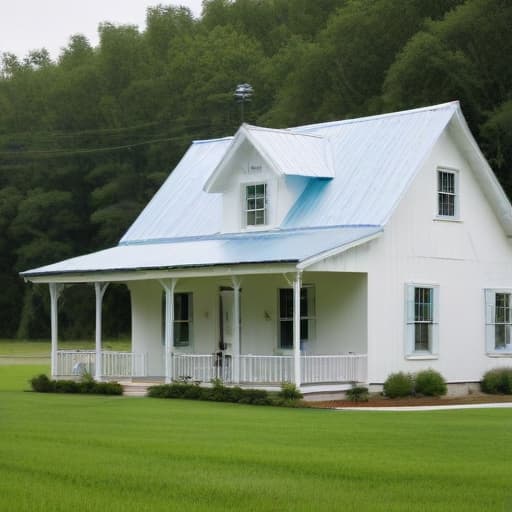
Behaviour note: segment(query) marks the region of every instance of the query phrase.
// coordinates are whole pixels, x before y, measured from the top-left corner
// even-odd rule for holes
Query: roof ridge
[[[314,129],[340,125],[352,124],[372,121],[390,117],[397,117],[416,114],[421,112],[442,110],[450,107],[454,108],[454,110],[460,107],[460,103],[457,99],[453,101],[440,104],[417,108],[394,112],[390,112],[376,115],[352,118],[341,120],[331,121],[320,123],[316,123],[288,128],[291,130]]]
[[[263,127],[255,125],[252,125],[245,123],[241,126],[249,130],[263,131],[274,132],[278,132],[285,135],[297,135],[315,138],[321,140],[325,140],[326,138],[320,135],[313,134],[307,133],[303,133],[299,131],[295,131],[294,132],[295,128],[277,128]]]

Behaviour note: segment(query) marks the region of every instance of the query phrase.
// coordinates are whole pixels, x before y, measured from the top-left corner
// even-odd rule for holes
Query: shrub
[[[346,396],[348,400],[355,402],[367,402],[369,398],[369,391],[367,387],[355,386],[350,389],[346,391]]]
[[[414,390],[414,381],[412,376],[403,372],[397,372],[389,375],[384,384],[384,394],[390,398],[403,397],[412,395]]]
[[[432,369],[427,369],[417,373],[415,377],[415,393],[427,396],[441,396],[447,394],[447,386],[444,379],[440,373]]]
[[[493,394],[512,394],[512,367],[506,367],[502,368],[497,368],[489,371],[484,374],[481,384],[481,388],[483,392]]]
[[[55,391],[58,393],[82,393],[81,383],[73,380],[56,380],[55,383]]]
[[[46,393],[49,392],[55,392],[55,381],[50,380],[45,374],[41,374],[32,378],[30,382],[33,391]]]
[[[288,401],[299,400],[303,398],[303,394],[297,388],[295,384],[286,382],[281,385],[281,389],[278,395],[282,400]]]
[[[96,382],[94,379],[86,377],[80,381],[70,380],[50,380],[46,375],[42,374],[32,378],[30,382],[33,390],[37,392],[77,393],[92,394],[117,395],[122,395],[123,389],[119,383],[115,382]]]
[[[266,390],[254,389],[244,389],[242,396],[239,401],[239,403],[257,405],[271,405],[272,402],[268,393]]]
[[[90,393],[108,395],[123,395],[123,389],[122,385],[116,382],[96,382],[93,387],[91,391],[87,391]]]

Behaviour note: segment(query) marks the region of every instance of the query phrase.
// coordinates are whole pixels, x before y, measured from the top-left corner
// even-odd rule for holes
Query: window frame
[[[316,292],[314,284],[303,284],[301,288],[301,306],[302,304],[302,293],[305,292],[307,311],[305,315],[300,315],[301,330],[300,328],[301,337],[300,341],[301,347],[301,351],[304,351],[305,344],[314,341],[316,332]],[[293,304],[292,306],[292,316],[282,316],[281,305],[281,295],[282,291],[286,291],[291,294],[291,299],[293,303],[293,287],[280,287],[277,291],[277,312],[276,316],[277,322],[277,341],[276,346],[279,351],[293,351]],[[282,341],[282,322],[291,323],[292,329],[291,345],[287,346],[283,346]],[[304,322],[307,322],[307,328],[303,329]],[[304,331],[307,331],[305,336],[303,336]]]
[[[459,170],[444,166],[440,166],[436,168],[436,220],[459,221],[460,219],[460,204]],[[453,215],[445,214],[441,213],[441,195],[453,197]],[[441,175],[444,174],[453,175],[453,192],[441,190]]]
[[[269,223],[268,192],[269,188],[267,182],[259,181],[258,182],[242,183],[242,199],[243,203],[242,208],[242,213],[243,217],[242,224],[246,229],[259,229],[267,227]],[[259,186],[264,186],[263,199],[263,208],[257,208],[249,208],[249,200],[253,200],[256,202],[258,199],[255,189],[254,198],[249,198],[248,189],[251,187],[257,187]],[[254,213],[255,219],[258,212],[263,212],[263,223],[249,223],[248,218],[250,213]]]
[[[184,291],[174,292],[173,302],[174,306],[173,317],[173,337],[172,344],[173,350],[188,350],[193,348],[193,325],[194,327],[193,318],[193,293]],[[188,305],[188,319],[176,319],[177,296],[182,296],[187,295]],[[188,324],[188,340],[187,344],[176,344],[176,337],[179,330],[177,326],[186,323]],[[165,292],[162,296],[162,344],[165,344],[165,326],[166,322],[165,309]]]
[[[408,359],[437,359],[439,356],[439,285],[428,283],[405,283],[405,290],[405,357]],[[431,312],[429,320],[417,320],[418,309],[416,299],[416,290],[427,289],[431,291]],[[417,335],[417,329],[425,325],[430,326],[429,331],[428,349],[417,349],[416,345]]]
[[[484,290],[485,312],[486,348],[486,352],[488,356],[507,357],[512,357],[512,289],[506,288],[490,288]],[[506,316],[508,316],[508,321],[497,321],[497,307],[496,300],[499,295],[504,295],[508,297],[508,302]],[[496,336],[497,326],[505,326],[505,338],[508,338],[509,343],[505,343],[503,347],[496,347]]]

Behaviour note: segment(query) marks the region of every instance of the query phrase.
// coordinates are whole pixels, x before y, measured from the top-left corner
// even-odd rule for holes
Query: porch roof
[[[51,276],[145,270],[178,269],[196,267],[207,267],[225,265],[282,263],[305,264],[311,259],[316,261],[330,255],[364,243],[378,235],[383,229],[379,226],[340,226],[331,228],[284,230],[218,235],[207,237],[197,237],[156,241],[151,243],[140,243],[124,244],[108,249],[69,259],[53,264],[29,270],[20,274],[27,279],[44,276],[51,282]]]

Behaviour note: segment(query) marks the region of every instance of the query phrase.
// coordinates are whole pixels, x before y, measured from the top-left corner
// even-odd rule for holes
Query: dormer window
[[[253,184],[245,186],[245,220],[246,226],[258,226],[267,224],[267,187],[265,183],[261,184]]]
[[[440,217],[456,219],[458,215],[457,178],[457,174],[455,171],[446,169],[438,169],[438,216]]]

